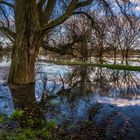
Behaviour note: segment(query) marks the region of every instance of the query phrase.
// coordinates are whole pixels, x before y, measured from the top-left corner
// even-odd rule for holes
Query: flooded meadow
[[[133,138],[137,140],[140,138],[140,75],[140,71],[118,70],[105,68],[92,66],[70,65],[58,65],[50,63],[43,61],[38,61],[36,64],[36,81],[34,85],[23,86],[15,90],[14,87],[10,88],[6,83],[8,75],[10,62],[10,58],[6,55],[0,58],[0,114],[6,114],[10,117],[15,109],[21,109],[25,111],[27,116],[30,114],[35,118],[45,119],[47,121],[55,121],[58,127],[63,126],[66,130],[70,132],[77,131],[77,125],[83,122],[91,122],[98,128],[103,127],[106,132],[106,139],[112,139],[121,135],[121,131],[126,134],[129,139]],[[138,64],[140,66],[139,62],[133,62]]]

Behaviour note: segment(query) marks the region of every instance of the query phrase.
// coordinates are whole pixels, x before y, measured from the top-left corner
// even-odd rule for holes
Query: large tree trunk
[[[8,82],[11,84],[27,84],[32,83],[34,82],[35,72],[34,67],[35,69],[35,63],[38,50],[36,50],[34,46],[36,45],[32,43],[34,50],[27,50],[26,51],[27,47],[26,45],[22,46],[22,48],[18,48],[19,46],[13,48],[15,48],[12,55],[12,60],[9,76]],[[24,48],[25,46],[25,50],[23,50]]]
[[[39,29],[39,23],[36,6],[36,1],[34,0],[19,0],[17,1],[16,2],[16,14],[15,12],[16,20],[16,34],[15,43],[13,48],[12,57],[12,62],[9,75],[9,81],[8,79],[9,84],[26,84],[33,83],[34,81],[35,72],[34,67],[35,69],[35,63],[36,59],[39,49],[40,44]]]

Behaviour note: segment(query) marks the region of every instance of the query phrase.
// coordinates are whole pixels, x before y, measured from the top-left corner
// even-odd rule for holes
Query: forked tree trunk
[[[26,84],[33,83],[34,81],[35,72],[34,67],[35,69],[35,63],[36,59],[39,49],[40,43],[40,39],[38,34],[39,30],[39,22],[37,13],[35,0],[19,0],[17,1],[16,2],[16,14],[15,12],[16,20],[16,34],[15,43],[13,48],[12,57],[12,62],[9,75],[8,83],[11,84]]]

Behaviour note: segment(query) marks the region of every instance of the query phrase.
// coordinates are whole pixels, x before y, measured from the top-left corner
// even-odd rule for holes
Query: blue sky
[[[133,3],[134,3],[135,6],[136,4],[135,10],[136,14],[140,16],[140,0],[129,0]]]

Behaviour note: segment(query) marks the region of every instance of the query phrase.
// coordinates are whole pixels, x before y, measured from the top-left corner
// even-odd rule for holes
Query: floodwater
[[[106,126],[110,128],[112,133],[118,133],[114,130],[126,127],[131,127],[128,133],[131,137],[135,137],[136,140],[140,138],[140,79],[140,72],[132,71],[118,70],[114,70],[105,68],[88,66],[80,66],[56,65],[52,63],[38,62],[36,65],[36,75],[35,92],[32,90],[24,90],[24,94],[21,90],[18,95],[13,93],[10,89],[6,84],[10,61],[9,57],[5,57],[0,57],[0,114],[4,113],[10,116],[15,108],[19,107],[23,109],[28,106],[33,110],[34,106],[31,102],[38,106],[46,120],[55,120],[59,126],[65,124],[68,126],[73,125],[81,121],[85,121],[89,120],[92,121],[97,125],[101,125],[105,118],[109,116],[111,117],[112,123],[110,123]],[[96,112],[94,110],[99,104],[103,106]],[[117,114],[113,117],[110,115],[117,111]]]

